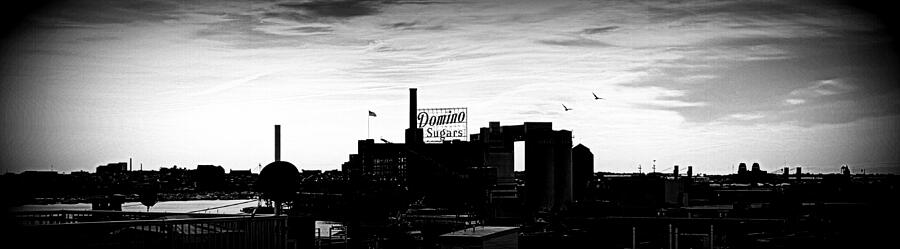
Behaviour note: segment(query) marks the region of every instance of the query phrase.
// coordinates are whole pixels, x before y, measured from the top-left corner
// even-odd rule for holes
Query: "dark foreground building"
[[[421,129],[416,127],[416,89],[410,89],[410,126],[406,131],[406,143],[377,143],[373,140],[359,140],[357,154],[350,155],[349,161],[343,165],[343,170],[352,180],[389,184],[408,191],[414,200],[423,200],[423,204],[433,207],[452,207],[456,205],[466,206],[474,212],[487,212],[488,216],[503,215],[515,213],[526,214],[539,211],[564,210],[573,200],[573,155],[571,130],[554,130],[550,122],[526,122],[521,125],[501,126],[499,122],[490,122],[488,127],[481,128],[480,133],[470,135],[470,141],[455,140],[438,143],[423,143]],[[525,210],[521,210],[521,202],[514,174],[514,143],[518,141],[525,141],[525,167],[526,175],[524,197]],[[585,145],[580,145],[580,150],[588,152],[579,154],[579,174],[593,174],[592,155]],[[585,176],[579,176],[579,188],[587,188]],[[488,208],[484,204],[498,204]]]

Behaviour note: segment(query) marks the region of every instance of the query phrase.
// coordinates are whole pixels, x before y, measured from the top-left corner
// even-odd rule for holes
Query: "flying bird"
[[[596,101],[597,100],[604,99],[599,97],[594,93],[592,91],[592,94]]]
[[[567,107],[563,104],[562,106],[563,106],[565,111],[568,111],[573,110]]]

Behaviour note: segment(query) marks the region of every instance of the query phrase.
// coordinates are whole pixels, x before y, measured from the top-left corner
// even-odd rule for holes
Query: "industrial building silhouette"
[[[577,169],[573,169],[572,132],[567,130],[553,130],[551,122],[526,122],[520,125],[501,126],[499,122],[490,122],[488,127],[480,128],[479,133],[470,135],[470,141],[455,140],[438,143],[424,143],[421,128],[416,127],[417,89],[410,88],[409,126],[405,131],[405,143],[376,143],[373,139],[359,140],[357,153],[351,155],[341,170],[350,175],[351,181],[369,181],[395,184],[407,189],[417,198],[422,198],[430,206],[443,206],[457,203],[476,202],[486,198],[492,205],[488,213],[490,217],[528,214],[529,212],[563,210],[575,200],[574,193],[582,194],[587,186],[588,177],[593,173],[593,155],[585,145],[577,145],[576,162]],[[516,192],[517,185],[514,172],[514,144],[518,141],[525,141],[525,169],[526,175],[524,196],[519,196]],[[581,174],[575,182],[574,172]],[[521,206],[524,202],[526,208],[523,214]]]
[[[513,125],[490,122],[465,140],[426,142],[416,120],[416,89],[410,89],[410,120],[403,143],[366,139],[357,141],[357,150],[342,166],[343,171],[302,170],[281,158],[280,124],[275,126],[275,158],[255,177],[249,170],[229,173],[257,181],[251,185],[257,194],[285,209],[256,207],[251,215],[178,214],[184,217],[172,221],[170,213],[108,211],[121,209],[122,200],[107,198],[90,211],[19,212],[14,227],[22,231],[21,240],[60,248],[63,243],[91,248],[115,248],[139,245],[146,247],[181,248],[186,245],[209,246],[223,242],[231,248],[485,248],[498,245],[502,248],[719,248],[864,247],[889,240],[892,231],[870,226],[867,222],[897,223],[897,200],[884,197],[897,194],[897,176],[852,174],[848,165],[842,165],[840,174],[804,174],[799,166],[792,173],[786,166],[777,174],[768,174],[759,163],[740,163],[735,174],[718,176],[694,173],[692,165],[661,170],[650,173],[626,173],[594,172],[594,153],[584,144],[573,145],[571,130],[555,130],[551,122],[530,122]],[[221,166],[200,165],[193,171],[175,167],[161,168],[157,175],[160,189],[180,189],[191,184],[198,191],[223,189],[225,174]],[[116,187],[123,176],[146,178],[148,172],[127,170],[130,163],[120,162],[97,167],[96,179]],[[161,228],[187,229],[221,226],[229,229],[214,229],[203,235],[214,238],[199,241],[194,234],[161,233]],[[14,178],[18,183],[66,181],[37,181],[63,177],[53,172],[26,172]],[[332,238],[331,231],[311,233],[317,221],[335,221],[341,223],[341,237]],[[524,152],[525,172],[515,172],[516,152]],[[166,239],[126,237],[149,230]],[[104,193],[130,193],[125,189],[103,189]],[[32,192],[50,192],[50,188],[36,185]],[[48,234],[64,240],[38,240]],[[524,151],[516,150],[517,144],[524,142]]]

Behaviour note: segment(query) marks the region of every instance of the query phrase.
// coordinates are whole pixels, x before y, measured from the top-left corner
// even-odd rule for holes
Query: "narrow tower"
[[[274,150],[275,154],[275,161],[281,161],[280,158],[280,133],[280,125],[275,125],[275,146]]]

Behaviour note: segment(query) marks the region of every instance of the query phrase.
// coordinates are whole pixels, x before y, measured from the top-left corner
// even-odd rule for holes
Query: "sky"
[[[524,1],[502,0],[460,1],[407,0],[379,1],[274,1],[150,0],[122,1],[75,0],[45,3],[15,19],[0,43],[0,85],[2,125],[0,160],[6,173],[29,170],[94,171],[96,166],[133,159],[135,170],[215,164],[228,169],[253,169],[273,161],[273,124],[282,125],[282,159],[304,170],[336,170],[356,151],[357,140],[368,138],[402,142],[407,119],[409,88],[418,88],[419,108],[468,107],[469,134],[495,120],[510,126],[527,122],[553,122],[553,129],[573,130],[573,143],[588,146],[595,156],[595,171],[624,172],[649,171],[655,159],[657,171],[692,164],[695,174],[729,174],[742,162],[759,162],[763,170],[777,172],[785,166],[813,173],[838,172],[843,163],[856,173],[900,173],[900,132],[900,89],[894,28],[872,12],[831,1]]]

